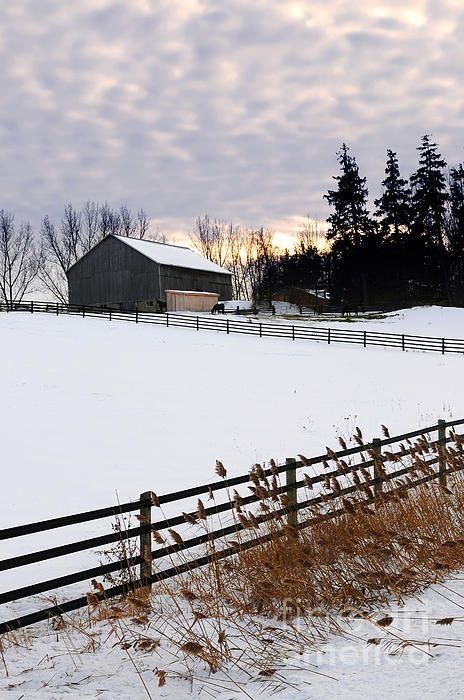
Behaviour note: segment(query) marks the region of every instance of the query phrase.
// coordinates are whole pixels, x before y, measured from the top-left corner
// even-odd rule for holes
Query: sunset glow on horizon
[[[172,239],[187,238],[197,216],[203,213],[248,227],[273,229],[280,247],[290,247],[292,234],[306,215],[324,220],[329,210],[323,197],[338,169],[336,153],[343,141],[348,144],[369,184],[371,203],[378,194],[387,148],[397,150],[402,170],[407,177],[417,166],[416,148],[423,133],[432,133],[449,164],[463,159],[464,98],[461,74],[464,6],[455,0],[414,0],[406,4],[399,0],[347,4],[341,0],[233,1],[222,4],[209,0],[133,0],[83,0],[77,4],[58,4],[53,0],[19,2],[1,5],[2,100],[0,115],[2,155],[2,206],[37,227],[45,214],[58,221],[68,201],[79,207],[89,199],[119,207],[123,201],[134,211],[143,206],[157,229]]]

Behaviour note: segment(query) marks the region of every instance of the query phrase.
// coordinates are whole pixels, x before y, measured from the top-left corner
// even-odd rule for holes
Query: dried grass
[[[248,493],[227,492],[231,510],[210,520],[200,499],[194,512],[184,514],[184,528],[167,528],[169,541],[160,532],[153,532],[154,548],[174,543],[161,568],[177,567],[178,576],[154,583],[150,598],[138,591],[119,601],[97,599],[103,588],[94,581],[87,616],[63,616],[60,624],[78,629],[87,636],[86,651],[96,643],[91,629],[102,624],[135,666],[131,652],[158,655],[161,649],[173,659],[173,665],[154,671],[160,687],[164,686],[171,675],[178,675],[177,660],[183,659],[185,677],[196,678],[200,666],[208,675],[221,671],[221,682],[210,677],[212,695],[217,682],[219,688],[234,688],[239,677],[245,682],[255,677],[273,693],[286,683],[280,671],[289,655],[316,648],[331,634],[342,631],[341,620],[354,616],[369,620],[389,636],[398,653],[413,644],[389,631],[393,617],[377,613],[436,582],[464,566],[464,440],[457,434],[445,449],[424,436],[382,456],[370,449],[357,460],[341,459],[328,447],[323,481],[308,458],[300,457],[305,470],[298,499],[311,502],[298,512],[299,527],[286,524],[290,502],[281,484],[275,461],[270,461],[271,477],[266,476],[262,465],[253,465]],[[431,476],[439,458],[446,461],[450,474],[446,488],[435,479],[410,488],[415,481]],[[237,531],[232,540],[215,539],[211,530],[235,523]],[[185,564],[204,554],[210,555],[211,564],[180,573]],[[199,534],[205,534],[206,543],[192,551],[181,548],[186,540]],[[121,540],[115,553],[118,558],[133,558],[133,551],[120,552],[126,541]],[[223,559],[220,555],[223,547],[233,547],[235,554]],[[218,461],[216,473],[225,479],[228,471]],[[449,617],[435,621],[437,625],[450,625],[455,618]],[[352,442],[361,442],[363,433],[357,428]],[[244,504],[251,494],[255,499],[246,510]],[[249,541],[260,537],[260,543],[250,548]],[[378,645],[380,639],[373,637],[367,643]],[[392,479],[395,470],[406,472]],[[210,492],[209,501],[215,504],[214,494]],[[340,443],[344,450],[348,444],[342,439]]]

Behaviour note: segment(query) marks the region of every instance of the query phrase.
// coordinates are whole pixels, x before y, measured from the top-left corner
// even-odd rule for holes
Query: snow
[[[30,490],[31,504],[11,468],[10,495],[2,505],[2,523],[16,524],[16,499],[25,497],[30,518],[58,515],[84,505],[96,508],[114,500],[116,489],[122,501],[150,488],[160,493],[211,479],[216,459],[220,459],[233,474],[245,472],[253,463],[298,454],[319,453],[324,445],[334,442],[337,430],[346,435],[356,423],[368,434],[376,434],[381,423],[388,424],[393,435],[437,419],[464,416],[464,397],[455,377],[462,367],[462,357],[399,352],[395,350],[356,347],[234,335],[96,319],[20,313],[0,315],[0,357],[4,371],[2,391],[3,463],[19,464]],[[65,488],[67,492],[65,504],[57,495]]]
[[[273,301],[272,304],[276,311],[276,315],[300,315],[300,307],[294,304],[284,301]],[[308,310],[306,307],[306,313]]]
[[[454,419],[464,416],[464,398],[458,378],[462,372],[463,357],[314,343],[151,326],[99,319],[0,313],[0,359],[3,370],[1,408],[3,470],[0,497],[0,528],[136,499],[142,491],[153,490],[159,494],[212,480],[216,458],[222,461],[231,475],[245,472],[254,463],[300,454],[319,454],[340,435],[348,437],[358,424],[367,438],[378,436],[380,423],[388,426],[392,435],[435,422],[437,418]],[[301,659],[318,665],[318,671],[339,678],[338,683],[301,669],[297,659],[285,671],[286,677],[301,688],[301,692],[288,688],[277,695],[283,698],[317,697],[358,698],[361,691],[372,698],[433,696],[437,698],[458,697],[456,671],[459,649],[440,646],[418,663],[407,650],[401,658],[392,658],[380,647],[366,649],[365,638],[381,635],[368,628],[358,631],[362,638],[333,638],[318,657]],[[116,698],[143,698],[145,692],[126,655],[107,646],[79,658],[63,649],[64,641],[39,626],[32,634],[40,636],[28,655],[12,650],[8,654],[11,678],[0,678],[0,696],[9,683],[21,683],[7,697],[64,697],[65,688],[91,697]],[[464,321],[464,309],[435,309],[411,309],[379,319],[353,324],[399,332],[458,337]],[[97,563],[92,553],[81,553],[0,574],[0,592]],[[108,531],[108,521],[95,522],[2,543],[2,558]],[[431,588],[417,601],[408,601],[406,608],[437,617],[459,615]],[[153,692],[153,697],[183,698],[189,691],[184,681]],[[14,613],[43,606],[32,600],[2,608],[0,619],[8,619]],[[459,637],[459,622],[452,628],[437,628],[431,622],[423,636]],[[138,660],[153,688],[153,668],[164,660],[138,654]],[[456,598],[464,594],[463,582],[455,580]],[[395,623],[400,630],[407,616],[399,611]],[[243,697],[235,688],[217,697]],[[411,639],[419,634],[412,620]],[[87,585],[72,590],[87,591]],[[25,670],[39,665],[33,673]]]
[[[196,291],[178,290],[165,290],[166,293],[168,293],[180,295],[195,295],[205,297],[203,296],[210,297],[217,297],[218,295],[217,293],[205,292]]]
[[[426,307],[415,307],[387,313],[379,312],[354,315],[347,317],[330,314],[300,316],[298,307],[281,302],[275,302],[277,314],[293,314],[301,317],[293,319],[291,323],[328,328],[355,330],[367,330],[437,337],[458,338],[464,338],[464,308],[432,306]],[[288,319],[280,319],[276,316],[271,322],[284,322],[288,324]]]
[[[232,300],[224,301],[225,307],[226,309],[230,309],[236,311],[237,307],[241,310],[249,310],[253,308],[253,304],[251,301],[238,299],[239,300]]]
[[[273,658],[272,662],[281,680],[279,692],[254,674],[250,677],[227,674],[220,671],[212,675],[200,666],[186,674],[180,660],[160,650],[148,653],[132,648],[125,652],[118,643],[118,634],[107,625],[102,624],[87,628],[94,640],[70,628],[58,632],[43,626],[30,628],[27,645],[6,650],[4,657],[9,673],[8,678],[0,670],[0,695],[17,700],[60,699],[69,695],[106,700],[145,700],[148,696],[142,684],[142,679],[153,699],[212,698],[219,700],[235,700],[276,697],[285,700],[307,700],[311,698],[333,698],[337,700],[358,700],[362,696],[374,700],[389,700],[393,697],[409,700],[428,698],[446,700],[462,697],[462,668],[464,571],[441,583],[434,584],[399,607],[393,604],[373,614],[371,619],[376,620],[388,615],[394,618],[390,627],[380,628],[373,622],[352,617],[338,620],[344,634],[329,637],[317,652],[305,650],[288,658]],[[164,688],[157,688],[156,669],[167,670],[170,675]],[[437,625],[437,619],[452,618],[452,625]],[[147,629],[148,636],[156,634]],[[374,638],[378,643],[367,643]]]
[[[162,265],[173,266],[212,272],[217,272],[230,275],[231,273],[218,265],[208,260],[198,253],[186,247],[140,239],[120,236],[114,236],[116,239],[129,246],[150,259]]]
[[[426,697],[441,700],[462,697],[462,678],[458,670],[462,664],[462,600],[464,593],[464,571],[444,582],[434,584],[415,597],[407,599],[402,607],[394,605],[378,612],[373,619],[379,619],[388,614],[395,619],[389,628],[380,628],[366,620],[352,619],[344,628],[351,637],[333,636],[320,652],[302,659],[302,667],[309,662],[317,664],[317,672],[334,678],[307,676],[312,685],[313,697],[330,697],[335,699],[356,700],[362,695],[377,700],[389,700],[393,697],[415,700]],[[304,672],[299,671],[287,676],[290,681],[301,683]],[[449,626],[436,625],[436,621],[447,617],[458,618]],[[400,643],[404,640],[414,642],[402,651]],[[377,638],[381,644],[367,644],[367,639]]]
[[[303,291],[305,291],[318,297],[324,299],[330,299],[330,295],[327,289],[307,289]]]
[[[409,334],[414,335],[454,338],[464,338],[464,308],[449,308],[437,306],[429,307],[416,307],[388,313],[375,313],[362,316],[349,316],[350,320],[324,319],[324,315],[308,319],[308,323],[326,326],[333,324],[333,328],[344,328],[353,330],[357,329]]]

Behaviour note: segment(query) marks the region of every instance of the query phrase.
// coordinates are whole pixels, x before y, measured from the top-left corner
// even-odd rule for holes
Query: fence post
[[[381,479],[381,470],[378,468],[381,463],[381,440],[378,438],[374,438],[372,441],[373,450],[375,454],[374,458],[374,466],[373,470],[374,474],[374,479]],[[374,491],[377,496],[383,491],[383,485],[381,481],[374,485]]]
[[[328,332],[328,344],[332,343],[331,342],[331,331],[329,327]]]
[[[136,323],[138,323],[138,308],[136,308]]]
[[[229,334],[229,319],[227,319],[226,322],[226,333]]]
[[[260,321],[259,328],[259,337],[262,337],[262,324]]]
[[[402,334],[402,350],[405,351],[405,336],[406,335]]]
[[[166,316],[166,325],[168,328],[169,324],[169,314],[167,311]]]
[[[85,305],[83,305],[82,308],[82,316],[85,317]]]
[[[442,338],[442,353],[444,356],[445,352],[445,338]]]
[[[31,300],[31,313],[33,313],[33,300]]]
[[[140,526],[142,530],[140,536],[140,555],[141,559],[140,566],[140,580],[144,585],[145,593],[148,594],[151,592],[152,584],[151,580],[152,572],[151,527],[152,491],[141,493],[140,500],[142,503],[140,507]]]
[[[288,525],[292,527],[297,527],[298,519],[298,513],[296,509],[297,503],[297,490],[294,486],[296,482],[296,460],[293,458],[287,458],[286,461],[287,468],[286,469],[286,485],[287,489],[286,491],[288,499],[288,507],[291,509],[288,514]]]
[[[440,486],[446,487],[447,483],[446,467],[447,467],[445,452],[446,446],[446,421],[441,419],[442,420],[438,420],[438,453],[439,475],[439,482]]]
[[[364,347],[366,347],[367,343],[367,333],[368,332],[364,331],[363,342]]]
[[[295,338],[295,328],[293,324],[292,326],[292,339],[294,342]]]
[[[197,315],[196,320],[196,328],[198,332],[199,329],[199,318]]]

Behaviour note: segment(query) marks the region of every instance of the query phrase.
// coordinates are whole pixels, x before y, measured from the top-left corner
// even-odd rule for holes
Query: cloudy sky
[[[322,197],[336,171],[335,151],[344,140],[350,145],[374,196],[383,172],[386,147],[397,149],[405,174],[416,166],[415,148],[422,134],[431,131],[449,162],[464,160],[464,104],[463,77],[464,2],[458,0],[213,0],[15,0],[0,3],[1,92],[0,111],[0,205],[37,225],[45,212],[56,218],[68,200],[79,206],[86,198],[145,208],[162,231],[187,231],[198,214],[206,213],[247,225],[263,225],[289,231],[305,215],[325,217],[328,211]]]

